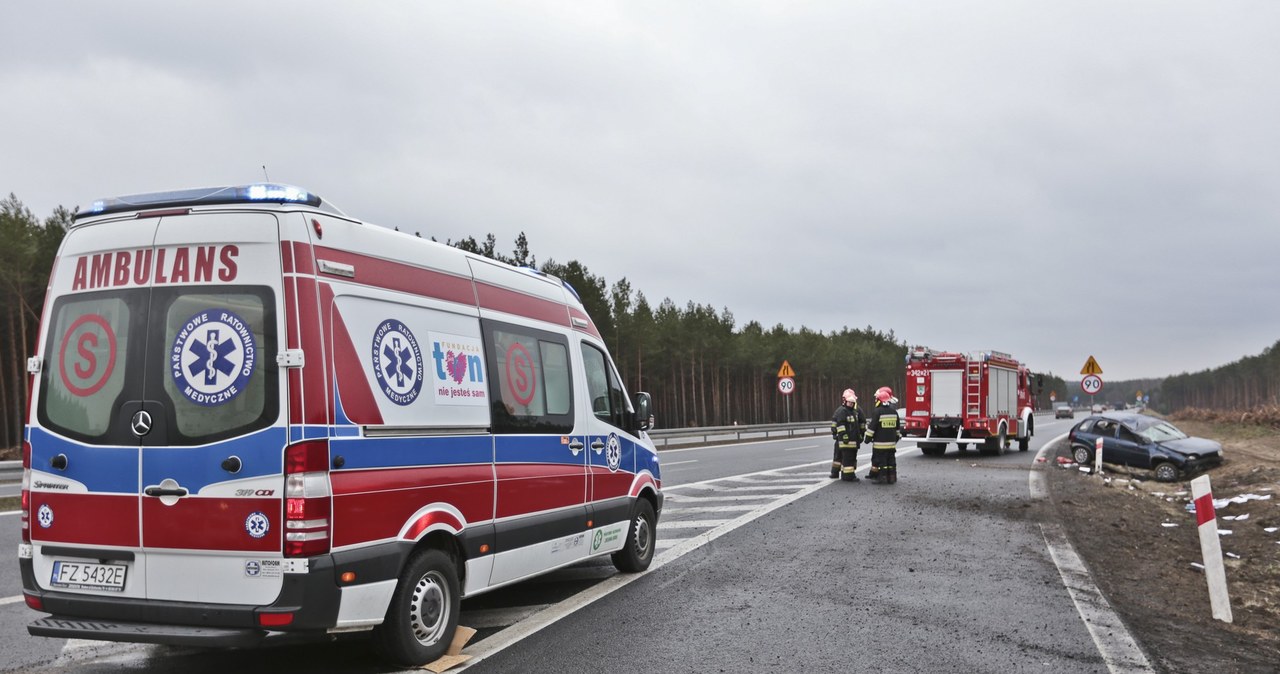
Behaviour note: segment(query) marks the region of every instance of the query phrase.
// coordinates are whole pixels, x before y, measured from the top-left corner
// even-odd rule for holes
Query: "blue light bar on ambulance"
[[[252,203],[295,203],[320,208],[324,202],[319,196],[294,186],[269,183],[256,183],[247,185],[189,189],[141,194],[107,198],[94,201],[90,207],[77,213],[77,218],[124,211],[221,204]],[[330,206],[324,210],[337,210]]]

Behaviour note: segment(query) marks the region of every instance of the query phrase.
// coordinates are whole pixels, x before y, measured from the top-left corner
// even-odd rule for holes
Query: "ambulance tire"
[[[453,639],[460,613],[460,595],[457,571],[452,557],[440,549],[422,549],[411,554],[401,575],[383,623],[374,629],[372,639],[373,648],[381,658],[396,664],[408,666],[419,666],[435,661],[445,654]]]
[[[623,549],[612,554],[611,559],[617,569],[622,572],[635,573],[647,570],[652,560],[656,545],[656,535],[655,516],[652,504],[645,497],[637,498]]]

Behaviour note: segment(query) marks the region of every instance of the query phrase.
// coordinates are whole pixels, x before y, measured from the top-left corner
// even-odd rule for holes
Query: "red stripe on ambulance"
[[[272,552],[281,550],[282,525],[279,499],[267,498],[224,498],[192,497],[182,498],[172,505],[165,505],[159,498],[143,497],[142,513],[146,534],[144,543],[148,548]],[[264,533],[255,537],[261,530],[252,530],[249,524],[253,515],[265,516],[268,525]],[[200,526],[191,526],[197,521]]]
[[[62,542],[89,545],[104,545],[124,547],[139,547],[138,495],[67,494],[36,492],[31,494],[31,512],[37,512],[41,506],[46,504],[56,513],[52,525],[39,531],[39,542],[45,544]]]

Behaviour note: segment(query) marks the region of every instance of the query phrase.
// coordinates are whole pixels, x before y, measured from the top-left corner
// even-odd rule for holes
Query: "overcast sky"
[[[493,233],[505,253],[523,230],[538,261],[577,259],[611,284],[624,277],[655,306],[664,298],[730,309],[737,321],[826,331],[869,326],[939,350],[1006,350],[1036,369],[1073,379],[1092,354],[1112,381],[1198,371],[1259,353],[1280,339],[1280,39],[1280,5],[1274,2],[1108,1],[645,2],[256,2],[165,2],[7,2],[0,11],[0,195],[12,192],[39,217],[104,196],[256,181],[263,177],[308,188],[359,219],[446,240]]]

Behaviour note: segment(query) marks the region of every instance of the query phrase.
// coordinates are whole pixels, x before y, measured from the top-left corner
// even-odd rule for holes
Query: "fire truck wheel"
[[[619,571],[632,573],[641,572],[648,568],[654,555],[656,536],[655,518],[653,508],[646,498],[638,498],[636,502],[623,549],[612,555],[611,560]]]
[[[983,449],[985,454],[993,454],[999,456],[1004,455],[1008,445],[1008,440],[1003,426],[997,436],[992,436],[985,439]]]
[[[1173,482],[1178,479],[1179,473],[1178,467],[1169,462],[1161,462],[1153,467],[1153,473],[1156,480],[1163,482]]]
[[[438,659],[444,655],[454,636],[460,610],[459,582],[453,560],[446,552],[436,549],[423,549],[412,554],[405,566],[388,609],[384,622],[373,631],[373,647],[380,657],[393,663],[409,666],[420,666]]]
[[[935,443],[922,443],[920,446],[922,453],[927,456],[941,456],[945,454],[946,446],[945,444]]]
[[[1018,447],[1019,451],[1024,452],[1029,450],[1029,437],[1018,438]]]
[[[957,447],[960,452],[964,452],[968,450],[968,443],[957,443]]]

